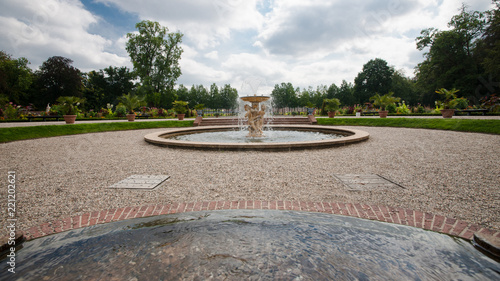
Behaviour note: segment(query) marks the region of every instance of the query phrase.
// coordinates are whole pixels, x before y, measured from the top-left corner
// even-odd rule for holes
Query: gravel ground
[[[38,224],[84,213],[112,208],[181,202],[224,200],[276,200],[325,201],[372,204],[413,209],[463,220],[500,231],[500,136],[484,134],[419,129],[354,127],[371,133],[368,141],[343,147],[317,150],[286,152],[234,152],[202,151],[164,148],[146,143],[143,139],[145,134],[168,129],[156,129],[99,133],[12,142],[0,144],[2,186],[6,186],[8,171],[16,171],[16,210],[18,218],[17,228],[22,230]],[[405,187],[380,190],[350,191],[333,174],[379,174]],[[154,190],[118,190],[106,188],[134,174],[145,175],[171,175],[170,179]],[[7,189],[2,187],[0,194],[4,206],[0,207],[3,226],[6,222]]]

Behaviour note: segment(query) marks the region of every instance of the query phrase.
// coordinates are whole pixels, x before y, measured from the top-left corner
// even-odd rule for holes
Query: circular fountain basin
[[[467,241],[441,234],[412,227],[327,214],[290,211],[260,210],[225,210],[175,214],[128,220],[73,230],[25,242],[22,249],[16,252],[16,279],[24,280],[352,280],[499,280],[500,265],[477,250]],[[6,258],[0,261],[4,266],[0,274],[0,280],[12,279],[12,274],[5,269],[7,265]]]
[[[247,132],[240,132],[239,126],[213,126],[201,127],[181,128],[168,131],[149,134],[145,136],[145,141],[154,144],[168,147],[191,148],[213,150],[269,150],[273,151],[288,150],[325,148],[337,146],[341,146],[366,140],[370,137],[366,131],[325,126],[303,125],[273,125],[270,132],[264,132],[269,138],[253,138],[239,137],[239,142],[222,141],[211,141],[208,136],[206,141],[202,141],[203,136],[194,140],[186,140],[181,137],[186,135],[208,133],[226,133],[231,141],[232,137],[230,134],[240,133],[243,137]],[[291,138],[282,137],[279,141],[271,137],[275,132],[278,136],[283,132],[298,132],[309,133],[313,138],[301,141],[298,138],[293,141],[284,141]],[[323,137],[317,138],[320,133]]]

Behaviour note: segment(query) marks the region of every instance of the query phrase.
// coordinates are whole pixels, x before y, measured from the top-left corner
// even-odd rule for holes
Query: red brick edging
[[[303,211],[327,213],[361,218],[411,226],[460,237],[469,240],[473,238],[474,232],[500,238],[500,232],[485,228],[475,224],[471,224],[464,221],[424,212],[400,208],[372,205],[344,203],[291,201],[212,201],[208,202],[174,203],[163,205],[153,205],[138,207],[128,207],[98,211],[41,224],[27,229],[24,233],[27,240],[33,239],[52,234],[94,225],[129,219],[169,214],[197,211],[240,209],[285,210]]]

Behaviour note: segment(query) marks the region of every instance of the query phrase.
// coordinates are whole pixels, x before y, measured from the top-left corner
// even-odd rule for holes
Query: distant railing
[[[227,109],[214,109],[206,108],[202,110],[205,117],[221,117],[234,116],[238,116],[238,112],[235,108],[235,110]]]
[[[239,113],[238,109],[230,110],[232,109],[214,109],[206,108],[202,110],[205,117],[222,117],[237,116],[240,114]],[[305,107],[286,107],[284,108],[273,108],[273,115],[288,115],[292,116],[297,115],[307,115],[307,108]]]
[[[305,107],[286,107],[284,108],[273,108],[273,114],[276,115],[307,115],[307,108]]]

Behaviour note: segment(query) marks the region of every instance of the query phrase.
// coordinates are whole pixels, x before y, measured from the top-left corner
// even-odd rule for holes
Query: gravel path
[[[370,139],[363,143],[328,149],[290,152],[225,152],[172,149],[147,144],[143,139],[146,134],[167,129],[156,129],[100,133],[21,141],[0,144],[2,186],[6,186],[8,171],[16,171],[16,200],[18,221],[17,226],[20,230],[53,220],[104,209],[176,202],[235,200],[263,200],[326,201],[371,204],[412,209],[459,219],[500,231],[500,136],[484,134],[419,129],[354,127],[371,133]],[[333,174],[379,174],[405,187],[381,190],[349,191]],[[107,187],[134,174],[145,175],[171,175],[170,179],[154,190],[114,190]],[[0,207],[3,226],[6,222],[7,189],[2,187],[0,194],[4,206]]]

